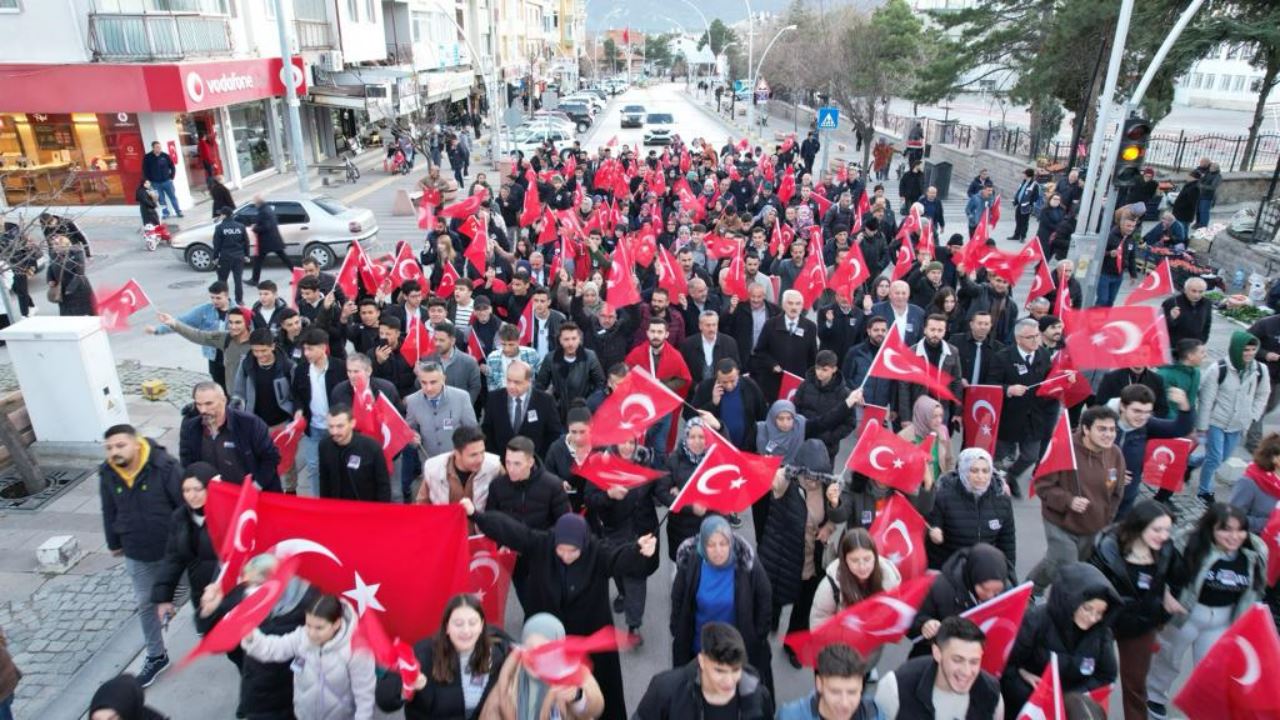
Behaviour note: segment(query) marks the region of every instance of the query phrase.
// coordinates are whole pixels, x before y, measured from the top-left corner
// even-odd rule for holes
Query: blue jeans
[[[1221,466],[1225,459],[1230,457],[1242,437],[1242,431],[1227,432],[1218,427],[1210,426],[1207,431],[1205,439],[1206,454],[1200,470],[1199,493],[1208,493],[1213,491],[1215,471]]]
[[[646,431],[645,444],[653,451],[655,458],[655,463],[662,463],[666,458],[673,413],[669,414]]]
[[[300,496],[319,497],[318,476],[318,446],[321,441],[329,436],[328,431],[310,427],[309,434],[300,439],[299,454],[301,458],[301,468],[295,461],[295,470],[297,470],[297,494]]]
[[[12,706],[14,698],[13,693],[7,698],[0,701],[0,720],[14,720],[14,717],[12,713]]]
[[[164,214],[167,218],[171,207],[174,214],[181,215],[181,212],[176,195],[175,187],[172,180],[151,183],[156,190],[160,203],[164,208]]]
[[[1112,275],[1099,274],[1095,305],[1107,307],[1113,306],[1123,280],[1123,276],[1119,275],[1111,276]]]
[[[1208,226],[1210,218],[1210,213],[1214,200],[1212,196],[1207,197],[1203,194],[1198,198],[1197,217],[1196,222],[1199,227]]]

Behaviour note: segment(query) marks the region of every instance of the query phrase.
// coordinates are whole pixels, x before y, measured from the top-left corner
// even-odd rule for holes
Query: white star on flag
[[[895,458],[892,464],[895,469],[902,469],[905,465],[904,461]]]
[[[355,572],[355,587],[342,594],[357,603],[358,616],[363,616],[368,608],[385,612],[386,608],[378,601],[376,595],[380,587],[380,583],[366,584],[358,572]]]
[[[980,434],[985,435],[990,435],[992,430],[991,424],[982,424],[980,427]]]
[[[1093,345],[1102,345],[1106,338],[1102,333],[1096,333],[1091,336],[1091,341]]]
[[[730,489],[736,490],[746,484],[745,478],[740,477],[730,482]]]

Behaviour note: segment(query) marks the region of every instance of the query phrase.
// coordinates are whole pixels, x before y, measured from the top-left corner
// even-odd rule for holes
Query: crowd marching
[[[108,547],[125,560],[140,610],[147,658],[140,672],[102,686],[91,718],[147,718],[142,691],[169,666],[163,631],[187,588],[201,642],[194,655],[225,654],[240,673],[238,718],[359,719],[404,707],[405,718],[628,718],[623,684],[648,685],[630,717],[646,720],[1102,717],[1109,702],[1135,718],[1274,717],[1280,697],[1261,676],[1280,659],[1275,623],[1280,525],[1280,435],[1262,433],[1262,417],[1280,401],[1280,318],[1232,333],[1228,347],[1208,346],[1212,313],[1200,278],[1178,283],[1153,249],[1185,242],[1186,226],[1169,219],[1143,232],[1140,207],[1122,207],[1110,223],[1095,301],[1085,309],[1072,240],[1083,187],[1076,172],[1044,179],[1029,169],[1017,188],[996,188],[984,170],[969,186],[964,225],[948,218],[915,153],[895,189],[848,163],[815,168],[816,140],[788,137],[770,147],[679,139],[660,151],[607,144],[595,151],[544,149],[457,189],[429,162],[418,218],[426,239],[375,259],[353,244],[336,275],[307,260],[288,289],[262,280],[252,306],[237,302],[246,246],[235,250],[236,302],[224,280],[208,286],[209,301],[147,329],[202,345],[211,378],[195,387],[175,455],[127,425],[109,428],[99,482]],[[1019,579],[1014,508],[1037,496],[1046,550]],[[671,668],[650,678],[626,672],[630,647],[669,633]],[[81,252],[59,236],[50,278],[72,304],[84,275]],[[814,674],[806,697],[777,697],[771,667],[775,653]],[[1221,498],[1214,480],[1242,441],[1254,460]],[[667,628],[643,627],[648,590],[671,594]],[[522,609],[523,627],[503,627],[508,584]],[[908,643],[911,657],[894,668],[881,661],[885,645]],[[1001,212],[1016,215],[1013,237],[990,237]],[[664,545],[673,575],[656,575]],[[1174,694],[1189,657],[1195,669]]]

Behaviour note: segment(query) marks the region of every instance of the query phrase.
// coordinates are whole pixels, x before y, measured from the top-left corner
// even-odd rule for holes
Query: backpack
[[[1227,376],[1230,366],[1229,361],[1225,359],[1217,361],[1218,373],[1217,381],[1220,386]],[[1258,377],[1258,382],[1261,383],[1263,379],[1261,364],[1255,361],[1253,364],[1255,372]]]

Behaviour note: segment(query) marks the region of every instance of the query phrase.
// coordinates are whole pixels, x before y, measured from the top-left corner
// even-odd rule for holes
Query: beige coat
[[[813,600],[810,613],[810,628],[816,628],[840,612],[844,608],[837,599],[838,577],[840,558],[831,562],[825,570],[825,576],[819,585]],[[901,582],[901,575],[892,562],[880,555],[878,560],[882,576],[883,590],[890,590],[899,586]]]
[[[416,502],[420,504],[430,503],[440,505],[449,503],[449,493],[450,487],[449,476],[453,452],[445,452],[427,459],[423,466],[423,478],[416,494]],[[502,473],[502,465],[497,455],[486,452],[480,470],[471,478],[473,503],[478,511],[485,511],[489,484]]]
[[[507,656],[499,675],[479,715],[479,720],[516,720],[518,703],[517,693],[519,673],[521,669],[519,652],[513,652]],[[549,720],[554,704],[562,720],[593,720],[601,715],[604,709],[604,697],[593,675],[588,675],[582,687],[586,704],[582,713],[575,712],[571,704],[557,701],[552,693],[548,693],[539,715],[540,720]]]

